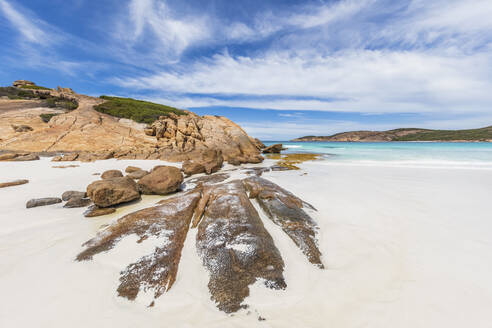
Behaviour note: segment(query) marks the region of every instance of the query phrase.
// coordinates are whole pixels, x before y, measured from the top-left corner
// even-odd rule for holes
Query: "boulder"
[[[276,144],[272,145],[263,149],[263,153],[279,153],[281,152],[283,148],[282,144]]]
[[[177,191],[183,181],[183,176],[179,169],[175,167],[169,166],[157,166],[153,168],[152,172],[145,176],[139,180],[138,184],[140,191],[144,194],[152,194],[165,195]]]
[[[92,205],[88,207],[88,209],[84,212],[84,216],[87,217],[94,217],[106,215],[114,213],[116,210],[115,208],[111,207],[102,208],[97,206],[98,205]]]
[[[103,172],[101,176],[101,179],[109,179],[114,178],[123,177],[123,175],[121,171],[117,170],[108,170],[104,172]]]
[[[98,207],[109,207],[114,205],[131,201],[140,198],[140,194],[138,190],[138,187],[134,180],[128,177],[120,177],[116,178],[113,178],[96,181],[90,184],[87,188],[87,195]]]
[[[71,199],[72,198],[83,198],[87,197],[87,193],[86,192],[76,191],[67,191],[63,193],[61,198],[62,198],[63,201],[67,201]]]
[[[258,138],[254,138],[254,142],[258,149],[261,149],[259,150],[266,148],[266,147]]]
[[[205,167],[200,163],[194,161],[188,160],[182,163],[182,169],[183,173],[187,176],[190,176],[196,174],[205,173]]]
[[[15,186],[19,185],[26,184],[30,181],[29,180],[23,179],[21,180],[17,180],[1,183],[0,184],[0,188],[10,187],[11,186]]]
[[[150,173],[147,171],[142,170],[138,170],[127,174],[127,176],[133,179],[135,179],[137,180],[142,178],[148,174]]]
[[[195,158],[191,160],[185,161],[182,166],[183,172],[188,176],[195,174],[202,173],[210,174],[218,171],[222,166],[224,160],[221,151],[216,149],[208,149],[203,151]]]
[[[29,200],[26,204],[26,208],[31,208],[41,206],[51,205],[54,204],[61,203],[62,201],[60,198],[50,197],[46,198],[33,199]]]
[[[74,198],[70,198],[64,205],[65,208],[76,208],[85,207],[91,204],[93,202],[88,198],[84,198],[72,197]]]

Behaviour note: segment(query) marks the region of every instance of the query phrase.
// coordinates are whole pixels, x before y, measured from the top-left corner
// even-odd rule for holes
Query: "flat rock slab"
[[[29,200],[26,204],[26,208],[31,208],[41,206],[45,206],[60,203],[62,202],[62,199],[53,197],[47,197],[49,198],[45,198],[33,199]]]
[[[19,179],[21,180],[16,180],[8,182],[0,183],[0,188],[10,187],[11,186],[15,186],[19,185],[26,184],[30,181],[26,179]]]
[[[212,187],[205,191],[207,203],[206,207],[200,206],[199,209],[204,208],[203,215],[198,214],[201,218],[196,239],[196,246],[204,265],[210,273],[209,288],[212,300],[216,302],[218,308],[227,313],[234,312],[242,308],[241,303],[249,294],[249,286],[259,279],[263,279],[265,285],[270,288],[283,289],[287,286],[283,276],[284,262],[272,238],[265,228],[256,210],[250,201],[242,182],[237,180],[232,182]]]
[[[310,262],[323,269],[321,258],[321,253],[318,248],[316,236],[318,229],[316,222],[302,209],[305,207],[313,209],[313,207],[279,186],[265,179],[254,176],[242,181],[250,193],[250,198],[256,198],[259,204],[266,214],[274,223],[282,228],[284,232],[288,235],[307,257]]]
[[[101,208],[96,205],[92,205],[88,207],[88,209],[84,212],[84,216],[87,217],[95,217],[107,215],[111,214],[117,211],[116,210],[116,209],[112,207]]]
[[[77,261],[90,260],[96,254],[110,250],[121,240],[126,236],[135,234],[139,237],[138,244],[152,236],[160,240],[161,245],[155,248],[153,253],[143,257],[136,262],[131,264],[121,273],[120,284],[117,290],[118,294],[131,300],[135,299],[140,290],[154,289],[155,299],[171,288],[175,280],[183,246],[195,208],[201,196],[201,191],[195,191],[164,201],[161,205],[145,209],[126,215],[102,231],[94,238],[84,244],[87,248],[76,257]]]

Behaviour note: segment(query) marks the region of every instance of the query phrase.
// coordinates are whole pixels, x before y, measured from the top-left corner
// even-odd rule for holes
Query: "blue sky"
[[[29,79],[46,86],[69,86],[78,92],[93,95],[107,94],[134,97],[190,109],[200,114],[224,115],[239,123],[251,134],[266,140],[282,140],[304,135],[326,135],[349,130],[406,127],[449,128],[469,128],[492,125],[492,0],[358,0],[315,1],[155,0],[60,0],[40,1],[0,0],[0,85],[7,85],[17,79]]]

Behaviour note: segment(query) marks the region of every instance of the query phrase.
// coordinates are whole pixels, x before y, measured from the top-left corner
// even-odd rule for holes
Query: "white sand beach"
[[[45,158],[34,162],[0,162],[0,182],[24,178],[31,180],[28,184],[0,189],[0,327],[249,327],[390,327],[394,328],[407,327],[490,327],[490,310],[492,306],[492,204],[491,199],[492,169],[403,167],[334,164],[324,161],[304,163],[301,171],[271,172],[263,175],[315,206],[319,212],[311,213],[320,226],[319,238],[325,269],[321,270],[310,264],[289,238],[267,218],[263,221],[285,260],[286,291],[275,291],[258,284],[251,288],[251,295],[245,301],[250,307],[233,315],[221,313],[211,301],[207,286],[208,275],[195,251],[195,230],[191,230],[186,241],[176,282],[171,290],[158,298],[154,307],[147,307],[150,298],[140,295],[134,303],[116,295],[120,272],[127,264],[152,251],[155,245],[151,239],[137,245],[137,237],[130,236],[109,252],[97,255],[89,262],[74,262],[84,242],[93,237],[100,228],[125,214],[154,204],[162,196],[144,196],[143,201],[119,208],[113,215],[96,218],[83,218],[83,209],[64,209],[62,204],[26,209],[25,202],[32,198],[53,196],[58,198],[65,190],[84,190],[87,185],[98,178],[93,173],[135,165],[148,170],[160,161],[109,160],[92,163],[77,163],[80,167],[62,169],[52,168],[54,164]]]

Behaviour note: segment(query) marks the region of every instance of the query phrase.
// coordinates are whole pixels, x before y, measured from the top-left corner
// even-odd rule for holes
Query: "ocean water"
[[[469,143],[434,142],[369,142],[365,143],[349,142],[301,142],[279,141],[267,141],[264,145],[271,145],[277,143],[281,143],[287,148],[286,153],[301,152],[322,154],[324,160],[330,163],[362,164],[367,165],[383,165],[421,167],[442,167],[492,169],[492,143],[473,142]]]

